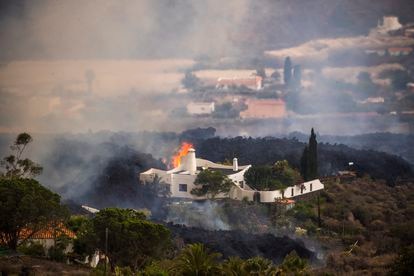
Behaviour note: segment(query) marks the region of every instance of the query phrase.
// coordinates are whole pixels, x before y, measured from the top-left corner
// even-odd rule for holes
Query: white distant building
[[[379,20],[376,28],[375,28],[370,31],[370,35],[385,35],[392,31],[395,31],[400,29],[403,27],[400,23],[398,17],[394,16],[384,16],[382,20],[382,22]]]
[[[174,169],[166,171],[152,168],[140,174],[139,176],[141,183],[150,183],[154,180],[155,176],[159,177],[161,181],[169,185],[172,198],[195,199],[205,199],[205,197],[198,197],[191,194],[191,190],[195,187],[194,182],[199,172],[203,170],[208,169],[216,171],[220,171],[230,179],[234,184],[228,195],[221,194],[216,197],[221,198],[229,197],[236,200],[241,200],[246,199],[250,201],[256,201],[266,203],[275,202],[275,200],[285,198],[292,198],[324,189],[324,185],[317,179],[289,187],[284,190],[266,191],[260,191],[253,189],[246,184],[243,176],[252,165],[239,166],[237,158],[233,158],[233,165],[228,165],[218,164],[204,159],[196,158],[195,150],[191,148],[186,155],[182,157],[180,165]]]
[[[364,104],[380,104],[385,102],[385,99],[382,97],[371,97],[367,98],[365,100],[359,101],[359,103]]]
[[[214,112],[215,110],[215,103],[213,102],[192,102],[187,105],[187,113],[193,115],[208,115]]]

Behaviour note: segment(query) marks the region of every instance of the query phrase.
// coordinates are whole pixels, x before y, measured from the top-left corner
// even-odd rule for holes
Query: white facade
[[[215,103],[213,102],[192,102],[187,105],[187,113],[191,114],[192,115],[206,115],[210,114],[215,111]]]
[[[380,35],[388,35],[389,32],[398,30],[402,28],[403,27],[400,23],[398,17],[394,16],[384,16],[381,23],[381,20],[379,20],[376,28],[372,29],[371,28],[370,34],[371,36]]]
[[[198,197],[191,194],[191,190],[195,187],[194,182],[199,172],[205,169],[218,170],[222,171],[234,184],[228,195],[221,194],[216,197],[221,198],[229,197],[236,200],[241,200],[246,199],[250,201],[256,200],[265,203],[275,202],[276,199],[287,198],[292,198],[324,189],[324,185],[317,179],[289,187],[284,190],[266,191],[258,191],[253,189],[246,184],[244,179],[244,175],[251,165],[239,166],[237,158],[233,158],[233,165],[228,165],[218,164],[204,159],[196,158],[194,149],[190,149],[188,154],[181,159],[181,163],[178,167],[168,171],[161,170],[152,168],[140,174],[140,181],[150,183],[156,176],[160,177],[160,180],[170,186],[171,197],[175,198],[198,199],[205,199],[205,197]]]
[[[288,187],[283,192],[282,190],[268,191],[257,191],[252,189],[246,185],[243,189],[239,185],[233,187],[230,193],[230,198],[238,200],[242,200],[246,198],[250,201],[254,201],[254,195],[258,193],[258,201],[264,203],[268,203],[275,202],[276,199],[289,198],[293,198],[307,194],[317,191],[323,190],[324,186],[319,179],[316,179],[311,181],[305,182],[301,184]]]
[[[399,22],[399,21],[398,17],[394,16],[384,16],[382,25],[378,26],[378,27],[383,29],[387,31],[391,31],[400,29],[402,26]]]

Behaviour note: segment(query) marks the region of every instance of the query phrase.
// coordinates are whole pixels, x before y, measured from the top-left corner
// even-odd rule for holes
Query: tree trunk
[[[318,193],[317,199],[318,215],[318,227],[321,228],[321,219],[320,204],[320,197]]]

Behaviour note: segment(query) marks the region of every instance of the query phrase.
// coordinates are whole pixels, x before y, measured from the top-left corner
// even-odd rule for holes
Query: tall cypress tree
[[[301,174],[305,181],[313,180],[314,179],[318,178],[318,174],[317,153],[317,145],[316,136],[314,132],[314,129],[312,127],[311,133],[308,144],[304,149],[301,158],[300,163],[301,169],[300,167]]]
[[[308,177],[310,180],[318,178],[318,173],[317,154],[317,145],[316,136],[314,132],[314,130],[312,127],[311,134],[309,141],[308,160],[309,160],[308,165]]]
[[[301,85],[302,72],[301,67],[300,65],[295,65],[293,69],[293,82],[296,88],[299,88]]]
[[[290,85],[290,84],[292,77],[292,65],[290,57],[286,57],[284,63],[284,82],[286,86]]]

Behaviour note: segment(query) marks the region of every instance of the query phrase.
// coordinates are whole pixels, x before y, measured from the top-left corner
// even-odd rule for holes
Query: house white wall
[[[231,199],[239,200],[243,200],[243,198],[247,198],[248,200],[253,201],[254,194],[257,192],[260,194],[260,202],[264,203],[268,203],[273,202],[277,199],[282,199],[282,190],[268,191],[260,191],[250,190],[244,189],[238,186],[234,186],[229,195]],[[320,182],[319,178],[311,181],[305,182],[299,185],[289,186],[291,187],[286,188],[284,194],[284,198],[292,198],[303,195],[307,194],[324,189],[324,185]],[[300,187],[303,185],[303,189]]]
[[[215,109],[215,103],[213,102],[192,102],[187,105],[187,113],[191,114],[192,115],[207,115],[212,113]]]

